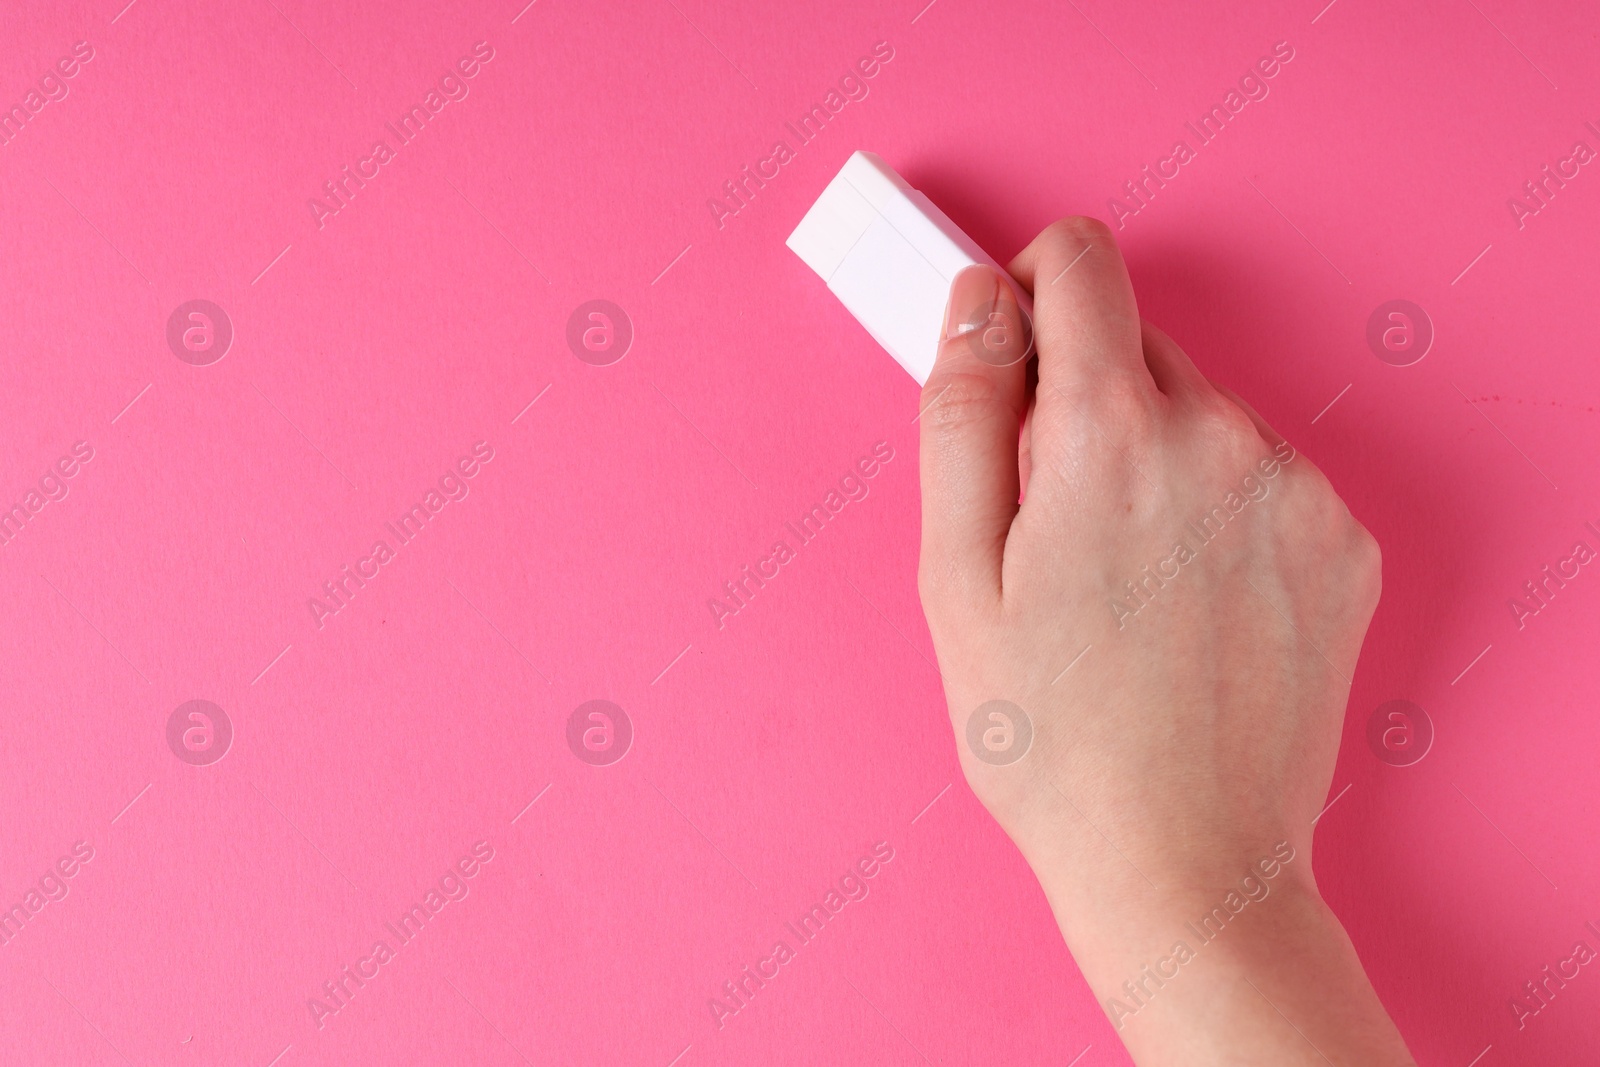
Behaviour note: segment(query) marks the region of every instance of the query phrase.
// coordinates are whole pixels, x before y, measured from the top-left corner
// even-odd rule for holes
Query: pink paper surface
[[[1421,1064],[1592,1063],[1600,971],[1587,966],[1520,1022],[1510,1003],[1600,926],[1595,706],[1600,679],[1600,566],[1567,563],[1578,541],[1600,550],[1600,375],[1594,359],[1600,168],[1573,155],[1600,146],[1594,15],[1584,4],[1446,3],[975,4],[473,3],[453,6],[116,0],[12,7],[0,14],[0,106],[23,108],[0,148],[1,504],[23,507],[0,548],[4,741],[0,760],[0,906],[24,908],[0,949],[0,1060],[7,1064],[1116,1064],[1129,1062],[1060,940],[1033,876],[960,779],[913,577],[918,538],[916,389],[782,242],[851,150],[876,150],[1003,262],[1055,217],[1080,212],[1116,222],[1143,309],[1320,465],[1385,549],[1385,590],[1358,669],[1330,807],[1318,823],[1317,875]],[[1375,709],[1401,698],[1423,708],[1436,736],[1421,763],[1392,766],[1366,740]],[[1367,344],[1368,318],[1396,298],[1423,308],[1434,336],[1421,361],[1393,366]],[[633,736],[621,761],[595,766],[568,743],[568,718],[591,699],[622,708]],[[785,528],[876,447],[891,458],[813,543]],[[785,930],[875,847],[892,856],[811,942]],[[1208,144],[1189,130],[1281,41],[1294,53]],[[622,308],[632,341],[597,353],[568,343],[569,320],[593,299]],[[782,539],[795,555],[734,615],[707,606]],[[808,144],[788,129],[878,48],[879,63]],[[709,1005],[782,939],[795,955],[731,1016]],[[195,299],[221,308],[234,336],[218,360],[218,318],[168,320]],[[723,190],[747,166],[770,176],[740,204]],[[409,542],[388,526],[419,503],[429,518]],[[1550,591],[1537,613],[1511,608],[1530,580]],[[168,720],[192,699],[221,708],[222,718]],[[409,141],[389,128],[415,105],[428,121]],[[428,918],[407,941],[390,928],[419,902]]]

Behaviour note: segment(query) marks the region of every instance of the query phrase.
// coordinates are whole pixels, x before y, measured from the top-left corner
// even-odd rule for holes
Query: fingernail
[[[1033,340],[1031,319],[1021,308],[1013,285],[996,270],[985,264],[976,264],[961,271],[953,281],[946,315],[945,340],[964,338],[972,353],[979,361],[995,367],[1009,367],[1022,361],[1032,354]]]
[[[974,264],[964,269],[953,279],[948,299],[944,335],[947,340],[957,338],[977,327],[983,321],[979,314],[994,304],[1000,290],[1000,282],[994,270],[985,264]]]

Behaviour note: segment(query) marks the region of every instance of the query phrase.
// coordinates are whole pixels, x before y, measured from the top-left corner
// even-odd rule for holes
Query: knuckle
[[[1327,546],[1329,551],[1336,551],[1344,545],[1344,534],[1352,520],[1344,504],[1322,472],[1303,460],[1303,456],[1297,456],[1294,462],[1282,468],[1286,487],[1293,495],[1295,510],[1304,529],[1319,536],[1319,542]]]
[[[1092,408],[1111,425],[1127,434],[1142,437],[1153,428],[1156,413],[1151,392],[1130,375],[1117,374],[1104,377],[1095,387],[1090,395]]]
[[[998,385],[981,373],[955,372],[929,381],[923,392],[923,421],[932,433],[959,433],[971,426],[992,419],[1003,406]]]
[[[1083,242],[1102,242],[1114,244],[1115,238],[1109,226],[1101,220],[1085,216],[1068,216],[1054,222],[1044,231],[1052,240],[1058,242],[1065,238],[1072,243],[1073,254],[1077,253]]]
[[[1245,443],[1256,444],[1260,438],[1254,422],[1243,409],[1221,393],[1211,392],[1198,401],[1200,408],[1200,417],[1209,434],[1225,441],[1230,444]]]
[[[1249,414],[1220,393],[1203,393],[1196,396],[1189,411],[1191,418],[1190,431],[1204,452],[1227,470],[1264,470],[1260,465],[1275,452],[1272,447],[1263,440]],[[1286,468],[1280,464],[1273,475]]]
[[[1375,597],[1382,587],[1382,550],[1376,538],[1359,522],[1351,518],[1352,529],[1349,551],[1353,566],[1363,588]]]

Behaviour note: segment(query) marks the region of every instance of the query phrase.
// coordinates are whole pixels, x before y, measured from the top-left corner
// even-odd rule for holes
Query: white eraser
[[[962,270],[978,262],[993,266],[1004,276],[1006,272],[925,196],[911,187],[876,154],[859,151],[852,154],[787,239],[787,244],[824,282],[878,343],[921,385],[931,372],[941,339],[946,302],[952,280]],[[1019,305],[1031,316],[1031,302],[1018,288]]]

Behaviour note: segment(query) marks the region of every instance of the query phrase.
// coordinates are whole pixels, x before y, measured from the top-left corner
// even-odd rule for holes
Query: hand
[[[919,582],[966,780],[1034,868],[1085,975],[1139,1063],[1410,1063],[1404,1047],[1371,990],[1343,931],[1318,896],[1311,870],[1311,823],[1325,803],[1356,657],[1380,591],[1380,551],[1319,470],[1231,392],[1208,381],[1170,337],[1140,319],[1125,266],[1109,229],[1090,219],[1067,219],[1048,228],[1008,268],[1033,298],[1037,383],[1029,383],[1028,330],[1009,281],[988,267],[970,268],[953,283],[942,350],[922,395],[923,538]],[[1307,984],[1303,966],[1317,966],[1320,989]]]

